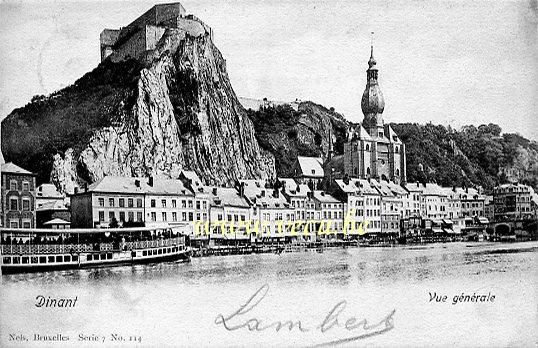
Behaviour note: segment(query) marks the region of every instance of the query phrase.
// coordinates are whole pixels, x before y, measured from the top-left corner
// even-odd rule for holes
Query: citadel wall
[[[100,36],[101,48],[101,61],[110,56],[115,62],[129,58],[141,59],[146,51],[154,50],[165,32],[166,28],[176,28],[192,36],[199,36],[209,34],[211,39],[213,39],[213,33],[211,28],[194,15],[185,15],[185,10],[180,3],[156,5],[125,27],[118,30],[110,29],[104,29]]]

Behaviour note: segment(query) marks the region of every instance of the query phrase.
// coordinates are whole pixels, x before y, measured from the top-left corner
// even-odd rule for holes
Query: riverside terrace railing
[[[9,244],[2,245],[2,254],[5,255],[13,254],[17,255],[22,254],[53,254],[89,252],[109,251],[113,251],[113,243],[96,243],[92,244]],[[120,243],[119,246],[124,250],[141,249],[145,249],[178,245],[184,243],[184,237],[174,237],[176,238],[150,240],[146,241],[139,241]]]

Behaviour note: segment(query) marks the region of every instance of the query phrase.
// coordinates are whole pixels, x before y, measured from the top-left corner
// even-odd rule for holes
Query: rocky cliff
[[[182,169],[195,170],[208,184],[229,184],[238,178],[270,178],[275,176],[273,155],[258,146],[251,121],[235,95],[226,71],[225,61],[207,33],[192,35],[181,30],[169,28],[154,51],[150,51],[142,61],[129,60],[115,63],[107,60],[70,86],[47,97],[37,96],[25,107],[14,110],[2,123],[2,148],[7,161],[11,160],[39,174],[39,181],[51,181],[64,191],[69,191],[84,182],[91,183],[106,175],[177,177]]]
[[[262,107],[257,110],[248,109],[248,115],[253,121],[256,132],[256,136],[261,147],[274,154],[276,161],[276,170],[279,177],[292,177],[295,163],[297,156],[312,156],[326,158],[329,151],[329,144],[332,143],[333,154],[343,154],[343,145],[346,135],[348,124],[344,117],[333,110],[312,102],[307,101],[299,103],[296,110],[289,105],[280,105],[268,107]]]

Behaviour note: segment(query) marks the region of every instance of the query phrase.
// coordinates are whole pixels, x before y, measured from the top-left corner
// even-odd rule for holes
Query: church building
[[[405,145],[389,125],[384,124],[383,113],[385,106],[384,98],[378,83],[378,70],[376,66],[376,61],[373,56],[373,44],[371,50],[371,56],[368,63],[366,88],[362,96],[361,106],[364,117],[362,124],[354,126],[349,130],[347,141],[344,145],[343,173],[350,177],[364,179],[372,178],[380,180],[391,181],[401,184],[406,182],[406,164]]]

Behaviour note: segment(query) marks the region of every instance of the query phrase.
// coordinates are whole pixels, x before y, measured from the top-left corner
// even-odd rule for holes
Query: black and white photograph
[[[538,347],[538,0],[234,0],[163,2],[119,0],[0,0],[0,180],[0,347]]]

